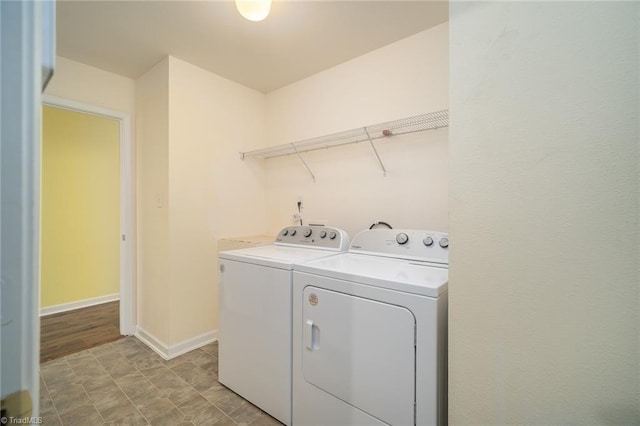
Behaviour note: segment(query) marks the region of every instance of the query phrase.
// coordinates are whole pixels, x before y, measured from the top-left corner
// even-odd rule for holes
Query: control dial
[[[305,236],[303,237],[307,237],[311,236],[312,232],[312,229],[308,228],[306,230],[305,228],[303,235]]]
[[[396,237],[396,242],[401,245],[402,245],[406,244],[409,240],[409,238],[407,234],[405,233],[398,233]]]
[[[441,238],[439,241],[439,245],[443,248],[448,248],[449,244],[449,242],[448,238]]]
[[[289,232],[288,229],[285,229],[282,234],[283,236],[287,236]]]
[[[320,232],[320,238],[324,238],[322,239],[326,238],[327,234],[327,232],[323,230],[323,231]]]
[[[423,239],[423,244],[426,246],[430,246],[432,245],[434,241],[433,241],[432,237],[428,236]]]
[[[295,236],[297,232],[296,229],[292,229],[290,233],[291,236]]]
[[[332,231],[329,234],[329,238],[332,240],[336,238],[337,236],[336,232]]]

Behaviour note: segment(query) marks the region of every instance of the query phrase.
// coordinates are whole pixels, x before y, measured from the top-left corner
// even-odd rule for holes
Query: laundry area
[[[54,73],[41,98],[44,106],[109,118],[120,125],[120,193],[119,270],[109,291],[64,299],[54,285],[46,293],[53,306],[39,305],[40,315],[120,300],[120,333],[127,338],[43,366],[43,389],[59,380],[55,374],[96,364],[127,397],[130,419],[110,406],[97,407],[102,385],[73,382],[78,398],[97,408],[84,421],[150,424],[365,425],[637,424],[640,420],[640,154],[640,2],[274,1],[260,17],[242,9],[244,1],[62,1],[56,3],[56,51]],[[149,383],[131,398],[124,387]],[[60,424],[74,424],[68,415],[56,414]],[[43,405],[52,414],[55,395]],[[134,398],[154,394],[141,404]],[[172,417],[156,415],[164,407]]]
[[[379,420],[379,414],[368,409],[372,402],[385,400],[385,393],[364,384],[346,404],[354,409],[333,418],[320,418],[297,406],[292,382],[297,375],[294,350],[302,344],[302,337],[295,334],[295,327],[309,318],[295,315],[294,304],[303,296],[294,294],[296,265],[349,249],[350,238],[371,227],[394,227],[404,229],[432,229],[447,232],[448,24],[444,22],[263,95],[203,71],[182,60],[169,57],[141,77],[135,108],[155,108],[158,89],[168,88],[169,111],[181,111],[168,117],[167,161],[169,165],[167,207],[164,212],[154,203],[139,210],[153,216],[168,215],[170,253],[172,228],[176,226],[175,243],[184,257],[175,274],[169,261],[168,295],[175,291],[175,298],[166,298],[170,318],[180,318],[188,312],[215,313],[215,338],[219,340],[218,381],[284,424],[361,424],[381,421],[387,424],[446,423],[444,395],[445,350],[441,344],[438,358],[436,345],[420,347],[417,358],[427,357],[439,366],[422,373],[434,375],[424,395],[416,391],[414,370],[402,375],[402,406],[394,409],[404,415]],[[201,230],[208,229],[213,236],[225,237],[263,233],[272,234],[275,244],[216,254]],[[152,139],[165,118],[152,113],[139,117],[155,125],[138,129],[141,158],[157,160],[157,144],[145,144],[148,128]],[[183,272],[201,281],[201,291],[185,294]],[[346,382],[336,385],[345,391],[350,388],[349,364],[365,361],[358,356],[338,370]],[[148,342],[154,340],[153,321],[138,324]],[[316,412],[333,412],[331,403],[323,405],[313,395]],[[194,266],[194,247],[210,255]],[[429,399],[428,415],[417,419],[423,399]],[[314,332],[329,340],[328,329],[316,322]],[[372,364],[360,375],[377,376],[380,366]],[[339,392],[326,392],[334,401],[346,398]],[[369,346],[377,344],[383,335],[369,336]],[[445,336],[446,320],[441,312],[440,332]],[[324,365],[315,370],[321,377],[329,373]],[[414,197],[417,182],[421,182],[421,198]],[[210,287],[211,276],[218,276],[217,288]],[[330,351],[328,364],[335,363],[336,352]],[[381,359],[382,363],[393,365],[397,358]],[[152,176],[153,186],[166,179]],[[156,169],[142,159],[141,168]],[[350,351],[358,344],[354,341],[343,349]],[[412,340],[406,349],[417,352]],[[152,269],[161,262],[149,259]],[[409,332],[413,336],[415,326],[412,320]],[[200,276],[195,276],[195,267],[201,268]],[[368,400],[364,407],[358,403],[364,398]],[[427,57],[421,53],[426,49],[432,53]]]

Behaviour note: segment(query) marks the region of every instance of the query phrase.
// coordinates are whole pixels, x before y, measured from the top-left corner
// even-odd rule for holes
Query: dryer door
[[[356,408],[388,424],[403,425],[415,424],[414,408],[415,396],[415,318],[407,308],[311,286],[304,288],[303,311],[302,369],[305,380]]]

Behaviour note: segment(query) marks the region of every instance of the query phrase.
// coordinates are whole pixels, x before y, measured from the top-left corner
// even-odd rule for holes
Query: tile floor
[[[233,425],[278,426],[280,423],[219,383],[217,379],[217,342],[195,350],[167,362],[133,336],[41,364],[40,381],[40,413],[44,425],[100,425],[104,424],[123,425]]]

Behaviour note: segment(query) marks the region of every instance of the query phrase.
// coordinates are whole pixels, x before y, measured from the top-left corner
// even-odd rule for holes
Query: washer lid
[[[301,247],[272,245],[259,246],[223,252],[218,253],[220,259],[232,260],[259,265],[284,269],[292,269],[293,263],[300,263],[324,257],[337,255],[338,253],[321,249],[316,249]]]
[[[344,253],[336,256],[294,264],[294,270],[327,277],[416,294],[432,297],[437,297],[448,290],[448,268],[432,263],[352,253]]]

